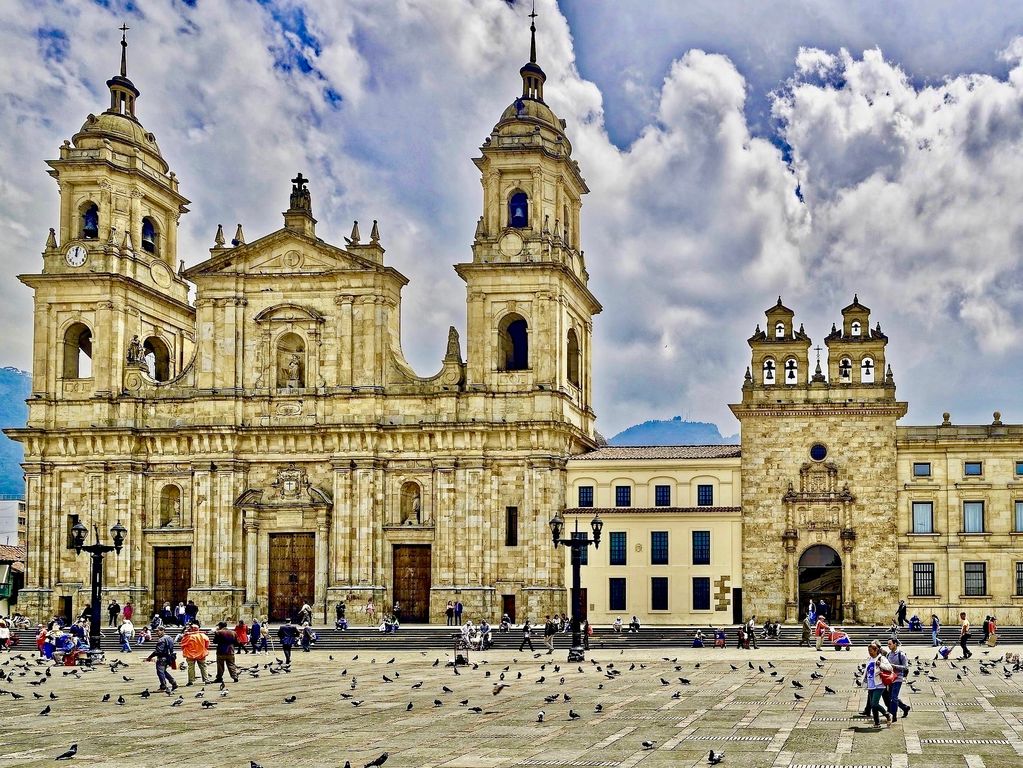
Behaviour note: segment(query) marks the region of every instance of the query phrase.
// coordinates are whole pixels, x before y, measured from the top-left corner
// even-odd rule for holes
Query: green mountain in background
[[[25,427],[27,420],[28,410],[25,400],[30,395],[31,381],[31,374],[13,367],[2,367],[0,371],[0,428],[15,427]],[[4,435],[0,435],[0,495],[24,496],[23,472],[20,465],[23,459],[23,447]]]
[[[629,427],[608,440],[611,445],[624,446],[739,444],[739,435],[722,436],[717,425],[710,423],[686,421],[679,415],[670,420],[651,420]]]

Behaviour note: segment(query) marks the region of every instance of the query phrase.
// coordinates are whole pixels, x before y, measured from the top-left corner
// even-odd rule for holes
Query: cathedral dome
[[[523,120],[527,122],[539,122],[559,132],[563,132],[563,125],[561,121],[547,104],[539,100],[518,98],[503,112],[495,130],[507,121],[518,120]]]
[[[154,160],[156,165],[166,166],[153,133],[147,131],[137,120],[125,115],[108,111],[98,115],[90,114],[80,130],[73,138],[76,147],[87,148],[91,140],[106,139],[114,144],[128,145],[118,149],[137,148]]]

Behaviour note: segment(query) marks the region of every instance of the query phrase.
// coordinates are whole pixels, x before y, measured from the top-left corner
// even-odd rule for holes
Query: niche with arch
[[[153,218],[147,216],[143,218],[142,222],[141,237],[141,246],[143,251],[152,254],[157,254],[159,251],[159,231]]]
[[[580,387],[580,349],[577,335],[574,329],[569,329],[567,336],[567,377],[569,382],[576,387]]]
[[[871,357],[865,357],[861,360],[860,367],[860,382],[866,384],[874,383],[875,379],[875,366]]]
[[[182,523],[181,510],[181,490],[176,484],[168,484],[163,486],[160,492],[159,527],[181,527]]]
[[[92,378],[92,356],[93,344],[91,331],[84,323],[76,322],[65,331],[63,345],[63,378],[69,379]]]
[[[861,324],[859,320],[853,320],[850,327],[851,334],[853,337],[857,337],[861,336],[862,328]]]
[[[520,314],[510,313],[502,319],[498,329],[499,340],[498,359],[499,370],[506,371],[528,370],[529,366],[528,341],[528,323]]]
[[[420,484],[413,481],[407,481],[401,486],[400,497],[400,525],[421,525],[423,521],[422,516],[422,496]]]
[[[80,208],[80,237],[83,239],[98,239],[99,235],[99,208],[93,201],[86,201]]]
[[[168,345],[163,340],[156,336],[151,336],[146,339],[143,345],[143,359],[146,365],[150,377],[159,382],[167,382],[171,377],[170,352]]]
[[[794,358],[788,358],[785,362],[784,370],[785,380],[785,384],[790,385],[798,384],[798,361]]]
[[[785,338],[785,324],[780,321],[775,324],[775,338],[780,339]]]
[[[763,384],[768,385],[772,385],[776,383],[776,364],[773,358],[768,357],[764,359],[762,364]]]
[[[276,356],[277,364],[277,389],[299,389],[305,387],[306,363],[306,349],[304,339],[296,333],[287,332],[278,339]]]
[[[529,204],[528,195],[522,191],[516,191],[509,196],[508,211],[508,226],[512,228],[525,228],[529,226]]]

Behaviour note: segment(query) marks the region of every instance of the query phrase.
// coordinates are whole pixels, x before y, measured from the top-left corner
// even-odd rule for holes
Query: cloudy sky
[[[748,355],[746,339],[780,293],[816,343],[856,292],[891,338],[889,353],[900,395],[912,405],[905,423],[939,423],[944,409],[958,422],[986,423],[997,408],[1006,420],[1023,421],[1022,272],[1023,228],[1023,4],[921,0],[896,3],[781,0],[769,4],[726,0],[537,0],[539,59],[547,74],[546,101],[565,119],[591,193],[584,201],[582,235],[593,290],[605,307],[595,324],[597,427],[608,436],[633,423],[677,414],[718,423],[725,435],[738,429],[726,406],[738,398]],[[217,225],[243,223],[249,240],[279,228],[295,171],[309,175],[320,237],[339,244],[354,220],[379,219],[387,261],[411,279],[403,301],[404,354],[422,376],[438,370],[450,323],[465,329],[464,287],[451,266],[467,259],[482,196],[472,156],[520,87],[518,69],[528,56],[528,4],[490,0],[150,0],[144,1],[7,0],[0,7],[0,136],[0,291],[1,365],[30,366],[31,294],[14,275],[37,270],[48,227],[57,225],[57,190],[44,165],[90,114],[106,107],[105,80],[116,71],[121,20],[130,25],[129,74],[142,92],[136,112],[159,143],[193,205],[181,223],[179,256],[189,265],[204,259]]]

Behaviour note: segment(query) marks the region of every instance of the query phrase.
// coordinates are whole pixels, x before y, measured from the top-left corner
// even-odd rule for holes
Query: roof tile
[[[686,445],[664,446],[604,446],[592,451],[571,457],[571,460],[661,460],[738,458],[741,454],[740,445]]]

